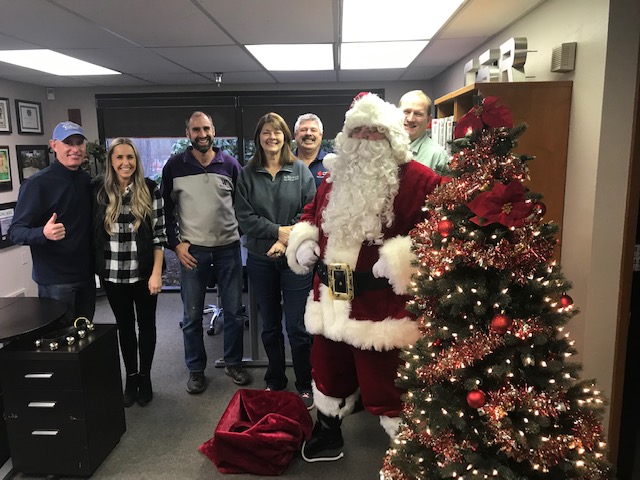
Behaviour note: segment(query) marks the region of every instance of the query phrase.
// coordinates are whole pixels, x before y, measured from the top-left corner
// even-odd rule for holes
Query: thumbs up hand
[[[64,225],[61,223],[56,223],[57,217],[57,213],[54,212],[51,217],[44,226],[43,231],[44,236],[49,240],[58,241],[64,239],[66,234]]]

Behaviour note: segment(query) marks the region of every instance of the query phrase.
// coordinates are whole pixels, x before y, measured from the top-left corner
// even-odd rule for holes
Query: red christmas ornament
[[[445,238],[449,236],[453,230],[454,226],[453,222],[447,219],[446,219],[439,221],[437,225],[437,230],[440,235]]]
[[[469,406],[476,409],[483,407],[486,403],[486,395],[483,391],[478,389],[479,390],[473,390],[468,393],[466,399]]]
[[[563,294],[560,299],[560,304],[561,302],[562,307],[566,308],[572,305],[573,305],[573,298],[566,294]]]
[[[545,215],[546,211],[546,205],[542,202],[538,202],[534,204],[534,208],[536,213],[539,217],[543,217]]]
[[[503,314],[496,314],[491,321],[491,330],[503,336],[512,325],[512,319],[507,316]]]

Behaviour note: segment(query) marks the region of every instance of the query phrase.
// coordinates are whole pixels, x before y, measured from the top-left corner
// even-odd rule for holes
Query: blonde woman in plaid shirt
[[[156,342],[156,316],[157,296],[162,287],[163,248],[166,243],[163,200],[158,187],[153,181],[145,178],[138,150],[129,138],[116,138],[110,145],[104,176],[94,181],[95,204],[94,209],[94,242],[96,258],[96,269],[114,314],[118,328],[121,352],[127,376],[123,398],[124,406],[129,407],[136,402],[141,406],[146,406],[153,397],[150,373]],[[137,320],[138,336],[135,326]]]

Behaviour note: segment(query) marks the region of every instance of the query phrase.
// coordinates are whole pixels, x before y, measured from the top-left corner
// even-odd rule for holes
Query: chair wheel
[[[212,336],[216,334],[214,328],[208,328],[206,332],[208,334],[206,335]]]

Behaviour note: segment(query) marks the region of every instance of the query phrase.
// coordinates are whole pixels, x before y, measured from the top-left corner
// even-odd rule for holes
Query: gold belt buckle
[[[332,263],[327,265],[328,279],[328,285],[332,298],[336,300],[351,300],[354,298],[353,275],[351,267],[345,263]]]

